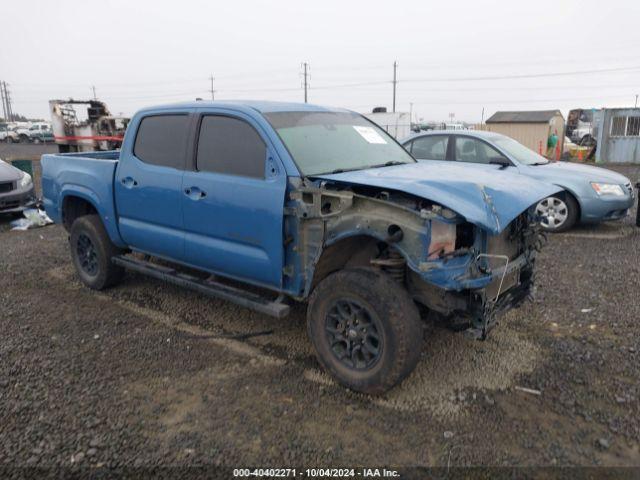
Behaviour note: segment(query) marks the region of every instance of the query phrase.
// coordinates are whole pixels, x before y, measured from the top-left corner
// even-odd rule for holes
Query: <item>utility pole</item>
[[[396,96],[397,76],[397,65],[398,67],[397,61],[394,61],[393,66],[393,82],[392,80],[393,86],[393,105],[392,110],[395,114],[396,110]]]
[[[638,94],[636,94],[635,97],[635,107],[633,108],[637,108],[638,102]]]
[[[3,81],[1,86],[3,91],[3,106],[5,110],[6,119],[10,122],[13,121],[13,114],[11,106],[11,102],[10,93],[7,87],[6,81]]]
[[[4,82],[0,82],[0,95],[2,103],[3,115],[3,119],[5,119],[5,121],[9,121],[8,119],[5,98],[3,83]]]
[[[304,62],[302,63],[303,71],[303,77],[304,99],[304,103],[308,103],[308,80],[310,67],[308,62]]]
[[[214,85],[214,79],[213,74],[211,74],[210,79],[210,87],[211,99],[215,101],[215,97],[214,92],[215,94]]]
[[[411,130],[411,128],[413,123],[412,119],[413,107],[413,102],[410,102],[410,116],[409,118],[410,124],[409,126]]]
[[[485,110],[483,106],[482,108],[481,121],[481,125],[483,125],[484,121],[484,110]]]
[[[96,89],[95,86],[92,86],[93,96],[94,100],[97,101]]]
[[[5,91],[6,99],[8,107],[8,113],[11,121],[14,121],[15,119],[13,112],[13,109],[11,101],[11,94],[9,90],[7,89],[7,85],[5,81]]]

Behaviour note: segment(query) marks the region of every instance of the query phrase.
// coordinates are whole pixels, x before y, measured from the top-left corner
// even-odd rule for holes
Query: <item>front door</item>
[[[136,250],[166,258],[180,261],[184,261],[184,244],[182,198],[182,178],[184,173],[190,117],[186,111],[177,113],[155,114],[142,118],[137,131],[134,145],[123,150],[120,159],[115,180],[115,192],[120,234],[126,243]]]
[[[185,253],[187,263],[230,277],[279,288],[282,281],[283,255],[283,210],[286,185],[286,174],[268,138],[250,118],[241,115],[203,114],[199,122],[194,160],[191,171],[185,171],[182,184],[185,234]]]

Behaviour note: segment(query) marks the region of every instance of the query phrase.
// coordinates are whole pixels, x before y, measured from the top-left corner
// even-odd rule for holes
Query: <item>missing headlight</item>
[[[456,233],[457,225],[452,223],[446,223],[435,220],[431,220],[431,240],[428,251],[428,259],[433,260],[454,251],[456,247]]]

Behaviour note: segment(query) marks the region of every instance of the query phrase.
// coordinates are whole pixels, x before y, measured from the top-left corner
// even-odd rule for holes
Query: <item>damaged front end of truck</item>
[[[346,181],[334,175],[316,179],[294,179],[290,185],[285,214],[285,245],[287,262],[284,272],[288,290],[297,292],[298,299],[304,299],[323,278],[342,268],[363,266],[379,268],[404,286],[417,303],[445,318],[474,338],[484,339],[502,313],[521,304],[533,292],[535,258],[545,240],[530,206],[535,202],[525,198],[526,206],[515,214],[513,203],[505,213],[501,195],[484,185],[476,184],[456,201],[455,192],[448,192],[447,204],[410,192],[387,188],[370,181]]]

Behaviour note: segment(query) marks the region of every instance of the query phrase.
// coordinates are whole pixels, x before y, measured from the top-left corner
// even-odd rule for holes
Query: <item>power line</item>
[[[587,100],[625,99],[629,99],[629,94],[625,95],[603,96],[598,95],[594,96],[575,97],[536,99],[520,99],[516,100],[512,99],[508,100],[499,99],[476,101],[468,101],[450,100],[446,99],[437,101],[420,101],[413,103],[416,105],[470,105],[468,104],[483,105],[489,104],[493,105],[519,103],[535,103],[558,102],[563,102]]]
[[[601,73],[632,72],[640,70],[640,66],[630,66],[628,67],[623,67],[568,71],[560,72],[552,72],[530,73],[510,75],[472,76],[450,77],[438,77],[410,78],[402,81],[408,83],[429,82],[462,81],[503,80],[515,79],[538,78],[594,74]],[[314,86],[314,89],[326,89],[349,88],[365,86],[385,85],[394,82],[393,81],[373,81],[342,83]],[[127,87],[145,85],[168,85],[182,83],[198,83],[202,81],[198,79],[193,79],[189,80],[174,80],[170,81],[118,84],[101,84],[100,87],[118,86]],[[292,91],[296,88],[282,87],[267,88],[250,88],[236,89],[232,88],[224,91],[240,92],[279,91]],[[18,88],[33,86],[45,86],[49,91],[53,88],[71,88],[72,85],[31,84],[27,83],[21,83]],[[216,77],[219,78],[230,78],[231,76]],[[393,62],[397,67],[397,62]],[[128,91],[127,93],[135,93]]]
[[[582,70],[559,72],[538,73],[528,74],[522,74],[498,76],[457,77],[441,77],[417,78],[404,80],[404,82],[430,82],[453,81],[471,81],[496,80],[534,78],[553,77],[562,76],[581,75],[599,73],[606,73],[639,70],[640,66],[635,66],[631,67],[627,67],[600,69]]]
[[[141,95],[131,96],[117,96],[103,95],[101,98],[111,100],[120,100],[157,99],[177,97],[196,97],[205,93],[210,93],[207,91],[192,91],[194,92],[174,93],[170,93],[157,95],[139,96]],[[26,103],[39,103],[48,102],[48,99],[33,99],[29,100],[21,100],[16,102],[21,104]]]

